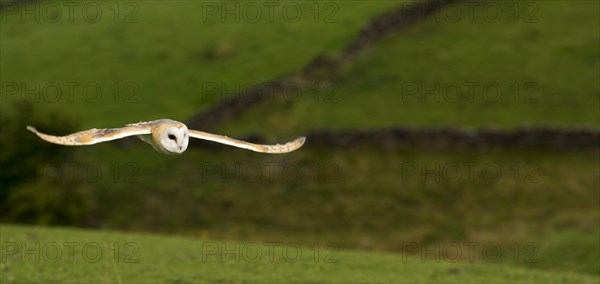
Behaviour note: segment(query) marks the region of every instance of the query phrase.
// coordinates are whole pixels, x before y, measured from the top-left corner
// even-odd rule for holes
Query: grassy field
[[[184,120],[222,98],[258,83],[296,72],[317,54],[334,55],[354,38],[367,20],[403,2],[371,1],[333,2],[333,6],[316,6],[311,2],[297,1],[304,13],[296,21],[279,14],[271,21],[266,15],[253,24],[243,13],[237,18],[208,14],[202,3],[179,1],[165,8],[152,2],[133,2],[133,6],[118,6],[121,12],[116,19],[114,3],[102,3],[103,16],[95,24],[77,16],[72,22],[63,16],[56,24],[49,15],[36,20],[27,17],[22,24],[21,14],[4,12],[0,46],[3,54],[0,71],[5,90],[2,100],[3,112],[10,111],[11,102],[22,100],[34,103],[45,109],[65,111],[83,127],[122,125],[128,122],[166,117]],[[454,20],[451,10],[401,32],[366,50],[330,77],[331,83],[314,91],[314,84],[308,83],[301,99],[293,104],[267,104],[223,128],[233,133],[267,130],[272,133],[284,134],[287,128],[302,131],[322,127],[339,128],[402,125],[437,125],[517,127],[526,124],[541,125],[598,125],[597,109],[600,105],[599,66],[598,3],[587,1],[524,2],[498,1],[498,6],[503,13],[499,19],[481,16],[484,5],[469,7],[459,5],[459,11],[475,15]],[[73,95],[69,95],[69,82],[73,83]],[[323,13],[314,17],[316,7]],[[77,48],[70,48],[71,42],[77,42]],[[103,93],[97,100],[97,90]]]
[[[23,15],[19,12],[3,11],[0,29],[2,60],[0,64],[0,77],[5,87],[2,102],[2,111],[10,111],[10,102],[26,100],[43,108],[67,112],[74,119],[80,121],[82,127],[115,126],[137,121],[164,118],[184,120],[225,96],[240,89],[296,71],[319,53],[335,53],[352,39],[370,18],[399,3],[387,1],[331,2],[327,5],[318,2],[296,1],[288,13],[282,12],[285,2],[268,2],[279,7],[271,19],[264,2],[252,1],[263,15],[254,22],[253,9],[242,2],[218,2],[171,1],[167,6],[151,1],[129,1],[129,6],[119,2],[107,1],[98,2],[102,14],[95,23],[91,14],[86,19],[80,10],[83,6],[76,10],[74,19],[70,21],[63,2],[42,2],[28,7],[37,13]],[[230,9],[238,12],[228,16],[222,16],[220,12],[209,12],[208,4],[217,5],[216,9]],[[62,17],[55,18],[52,4],[62,7]],[[204,89],[216,85],[219,89],[215,92]],[[294,16],[292,8],[300,11],[299,16]]]
[[[597,52],[600,47],[599,3],[591,1],[541,1],[535,2],[493,1],[473,6],[467,3],[459,6],[464,15],[456,20],[451,16],[455,10],[449,10],[431,18],[424,23],[412,26],[367,49],[328,77],[329,83],[316,88],[314,83],[307,82],[298,100],[296,89],[290,89],[282,103],[266,103],[223,127],[223,131],[239,133],[250,132],[266,132],[283,135],[299,129],[310,130],[317,128],[362,128],[404,125],[432,126],[447,125],[473,128],[488,127],[512,128],[527,125],[572,126],[599,126],[598,110],[600,106],[600,57]],[[503,13],[499,19],[480,16],[495,4]],[[515,5],[521,5],[521,14],[515,12]]]
[[[157,155],[154,150],[141,143],[128,148],[116,148],[109,144],[72,149],[74,160],[41,164],[35,169],[36,179],[12,189],[6,201],[10,206],[4,217],[36,224],[75,224],[119,230],[148,231],[206,237],[234,241],[291,241],[306,245],[315,241],[334,242],[341,247],[398,252],[403,250],[402,243],[493,242],[509,247],[516,242],[538,244],[543,262],[522,264],[528,267],[595,274],[600,273],[600,247],[597,242],[600,200],[597,189],[599,168],[597,151],[582,153],[555,153],[514,151],[448,152],[383,151],[374,149],[327,151],[307,147],[301,151],[284,156],[264,156],[243,150],[223,151],[190,149],[180,157]]]
[[[572,273],[540,271],[496,264],[477,264],[461,262],[438,261],[417,256],[406,256],[381,253],[343,250],[324,244],[310,247],[300,246],[294,243],[265,244],[259,243],[227,243],[205,239],[79,230],[56,228],[18,226],[2,224],[1,229],[2,260],[0,270],[2,283],[39,283],[58,282],[65,283],[98,282],[107,283],[152,282],[175,283],[200,282],[236,283],[249,282],[364,282],[427,283],[435,282],[448,283],[496,283],[503,282],[536,283],[598,283],[599,277]]]
[[[278,282],[559,282],[598,282],[600,273],[599,151],[559,152],[508,149],[472,151],[429,151],[425,149],[319,149],[308,141],[302,150],[278,157],[229,148],[191,148],[181,156],[164,156],[134,138],[123,144],[107,143],[86,147],[62,147],[42,142],[24,129],[28,123],[57,134],[94,127],[111,127],[137,121],[168,117],[182,121],[242,88],[296,72],[317,54],[334,56],[357,35],[368,19],[408,1],[338,1],[332,6],[318,6],[321,12],[315,22],[315,1],[298,1],[304,15],[294,22],[277,13],[273,22],[265,16],[255,23],[205,14],[203,3],[219,2],[171,1],[168,6],[151,1],[134,1],[132,6],[101,1],[102,16],[96,24],[80,17],[58,21],[23,19],[20,12],[0,11],[1,147],[0,222],[93,228],[97,231],[2,224],[2,282],[92,281],[99,282]],[[281,142],[318,128],[373,128],[398,125],[513,128],[530,124],[568,127],[599,126],[598,110],[600,106],[599,3],[591,1],[488,1],[501,7],[504,16],[497,20],[463,17],[456,22],[442,16],[403,30],[366,49],[331,73],[325,72],[323,85],[301,80],[293,85],[304,87],[300,100],[269,100],[216,130],[231,137],[258,132],[273,142]],[[257,262],[221,259],[219,253],[202,260],[205,247],[272,242],[300,244],[304,255],[297,263],[280,258],[271,263],[266,257],[268,247],[260,246],[263,258]],[[452,243],[498,244],[505,253],[496,262],[486,261],[479,249],[472,264],[465,252],[455,262],[424,260],[419,252],[436,244],[445,247]],[[13,243],[65,248],[63,242],[81,243],[73,262],[64,251],[58,263],[10,253]],[[334,243],[339,249],[336,263],[326,262],[327,250],[315,260],[311,244]],[[97,263],[80,257],[83,244],[99,245],[105,252]],[[485,84],[502,89],[499,98],[481,91]],[[438,249],[429,257],[455,258]],[[465,13],[472,8],[479,15],[483,7],[458,6]],[[97,85],[103,94],[97,101],[92,100]],[[419,251],[407,251],[406,243],[419,245]],[[76,84],[72,97],[65,84]],[[163,237],[142,232],[187,236]],[[474,83],[472,100],[466,85]],[[32,105],[15,107],[22,100]],[[205,88],[217,84],[218,91]],[[132,251],[137,262],[129,262]]]

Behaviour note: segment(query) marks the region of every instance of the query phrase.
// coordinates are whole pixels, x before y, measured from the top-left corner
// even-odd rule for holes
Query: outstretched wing
[[[301,147],[304,143],[306,139],[305,137],[300,137],[293,141],[284,144],[268,145],[256,144],[235,139],[230,138],[226,136],[218,135],[195,130],[189,130],[190,137],[206,140],[212,141],[236,147],[250,150],[263,153],[285,153],[293,151]]]
[[[121,128],[91,129],[63,136],[55,136],[42,133],[32,126],[27,126],[27,130],[32,132],[45,141],[56,144],[72,146],[86,145],[90,145],[103,142],[119,139],[130,136],[146,134],[151,134],[151,125],[144,123],[134,124]]]

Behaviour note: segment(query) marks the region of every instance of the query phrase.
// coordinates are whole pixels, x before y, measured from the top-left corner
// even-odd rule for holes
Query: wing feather
[[[32,132],[42,139],[48,142],[61,145],[73,146],[86,145],[90,145],[103,142],[119,139],[130,136],[146,134],[151,134],[151,129],[150,125],[137,124],[119,128],[115,128],[97,129],[95,128],[63,136],[55,136],[39,132],[34,126],[27,126],[27,130]]]
[[[283,144],[270,145],[256,144],[235,139],[220,135],[208,133],[200,131],[194,130],[189,130],[189,135],[194,138],[212,141],[236,147],[254,151],[264,153],[284,153],[291,152],[301,147],[304,143],[306,139],[305,137],[298,138],[293,141]]]

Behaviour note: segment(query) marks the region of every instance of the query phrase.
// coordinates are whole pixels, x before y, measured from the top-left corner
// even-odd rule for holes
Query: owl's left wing
[[[27,126],[27,130],[32,132],[42,139],[48,142],[61,145],[73,146],[88,145],[119,139],[130,136],[147,134],[151,134],[151,125],[147,123],[140,123],[138,124],[132,124],[120,128],[92,129],[78,132],[63,136],[55,136],[39,132],[35,127]]]
[[[274,154],[291,152],[301,147],[304,143],[306,139],[305,137],[298,138],[293,141],[283,144],[270,145],[256,144],[235,139],[230,138],[226,136],[218,135],[195,130],[189,130],[189,135],[194,138],[212,141],[236,147],[254,151],[264,153],[272,153]]]

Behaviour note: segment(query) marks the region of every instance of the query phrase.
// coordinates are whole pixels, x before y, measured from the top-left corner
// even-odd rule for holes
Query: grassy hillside
[[[595,242],[599,221],[598,170],[598,152],[576,153],[556,153],[513,151],[479,152],[421,152],[373,149],[324,151],[308,146],[301,151],[284,156],[266,156],[238,149],[227,151],[189,149],[184,155],[176,157],[160,155],[140,141],[131,148],[116,148],[109,144],[72,149],[73,160],[43,163],[34,168],[35,179],[9,190],[3,218],[29,223],[77,225],[125,230],[146,231],[205,236],[226,240],[292,241],[308,245],[316,240],[335,242],[342,247],[400,252],[403,242],[431,243],[450,242],[495,242],[508,246],[514,243],[536,242],[541,247],[539,256],[549,256],[543,261],[524,265],[540,268],[591,273],[600,273],[599,245]]]
[[[225,126],[224,132],[266,132],[281,135],[300,129],[310,130],[316,128],[362,128],[401,125],[448,125],[477,128],[486,126],[508,128],[530,125],[570,126],[575,125],[599,125],[600,91],[600,57],[598,51],[600,47],[599,3],[591,1],[539,1],[535,2],[493,1],[478,5],[467,3],[458,6],[463,15],[455,20],[452,16],[456,8],[444,11],[423,23],[403,30],[361,53],[354,59],[344,64],[341,69],[324,77],[331,82],[317,88],[313,83],[307,83],[299,100],[294,89],[285,94],[292,98],[280,103],[267,103]],[[497,6],[503,14],[500,18],[483,17],[482,13]],[[515,5],[520,7],[520,14],[515,11]]]
[[[320,149],[308,143],[299,151],[284,155],[266,155],[225,147],[191,148],[181,156],[163,156],[133,137],[123,143],[105,143],[88,147],[63,147],[43,142],[23,128],[29,123],[56,134],[94,127],[107,127],[163,117],[184,120],[243,87],[296,72],[318,53],[333,56],[354,39],[367,20],[404,2],[392,1],[340,1],[324,7],[315,23],[313,1],[297,2],[305,14],[293,23],[276,12],[274,22],[265,17],[255,23],[212,16],[204,20],[202,2],[176,1],[163,6],[151,1],[134,1],[132,6],[114,6],[118,2],[102,2],[103,16],[96,24],[81,18],[56,22],[25,20],[18,13],[0,12],[0,78],[3,84],[0,111],[0,222],[176,234],[187,238],[2,225],[3,258],[9,242],[45,245],[54,242],[96,243],[109,251],[97,262],[63,259],[57,263],[25,261],[14,255],[1,260],[1,282],[63,280],[107,282],[159,281],[166,282],[206,281],[227,283],[249,281],[342,282],[597,282],[600,272],[599,151],[559,152],[528,150],[435,151],[392,148]],[[463,16],[457,22],[441,17],[410,27],[358,53],[335,70],[321,70],[323,86],[298,79],[304,95],[298,100],[268,101],[217,130],[234,138],[247,133],[262,133],[272,142],[281,142],[317,128],[372,128],[402,125],[446,125],[468,128],[491,126],[510,128],[526,125],[597,126],[600,97],[598,3],[593,1],[488,1],[499,6],[506,17],[493,21]],[[273,264],[264,258],[256,263],[214,259],[202,261],[203,245],[213,239],[228,241],[296,243],[303,246],[303,258],[295,264],[278,258]],[[473,265],[464,252],[457,263],[423,261],[419,256],[403,259],[404,243],[418,244],[421,248],[455,242],[497,243],[505,253],[496,263],[483,260],[480,251]],[[335,243],[340,249],[337,263],[315,261],[309,247],[315,243]],[[134,242],[139,262],[116,261],[108,244],[117,242],[121,253],[130,254]],[[84,101],[83,86],[91,84],[103,90],[99,101]],[[480,91],[485,84],[501,87],[502,93],[497,100]],[[207,83],[220,85],[215,94],[205,88]],[[64,83],[76,85],[72,100]],[[465,86],[476,83],[472,100]],[[34,106],[13,107],[19,100]],[[524,10],[514,16],[514,3]],[[53,99],[58,85],[62,96]],[[426,91],[439,86],[447,91]],[[113,8],[121,11],[116,21]]]
[[[293,7],[284,6],[285,2],[251,2],[258,7],[262,17],[253,17],[254,6],[229,1],[217,2],[176,1],[164,6],[157,2],[131,1],[124,3],[109,1],[98,2],[102,14],[96,22],[95,15],[82,16],[83,5],[75,9],[75,17],[70,21],[65,3],[41,1],[26,8],[38,13],[23,14],[19,11],[1,11],[0,46],[2,57],[0,64],[0,77],[5,87],[2,102],[3,111],[10,111],[11,102],[23,100],[36,104],[42,108],[67,112],[72,118],[81,122],[82,127],[110,126],[165,117],[184,120],[235,90],[293,72],[320,53],[334,53],[350,41],[370,18],[397,4],[389,1],[357,2],[329,1],[329,5],[307,1],[295,1]],[[204,91],[204,87],[216,85],[221,89],[215,92]],[[278,8],[270,18],[268,4]],[[219,12],[226,9],[236,11],[229,16]],[[62,14],[57,16],[53,5],[58,5]],[[294,16],[294,9],[299,10],[299,16]]]
[[[71,22],[64,16],[55,24],[49,15],[37,21],[28,17],[21,23],[21,14],[4,12],[0,48],[5,55],[0,65],[0,74],[5,85],[16,83],[17,90],[3,93],[3,108],[6,113],[11,102],[25,100],[46,108],[65,111],[85,127],[120,125],[128,122],[165,117],[184,120],[225,96],[258,83],[296,72],[317,54],[333,55],[354,38],[368,19],[402,3],[386,1],[356,2],[333,2],[333,6],[316,6],[311,2],[298,2],[303,15],[294,21],[277,12],[272,20],[265,16],[254,23],[242,11],[238,18],[209,14],[203,4],[183,1],[164,7],[148,2],[133,2],[133,6],[118,6],[121,12],[115,21],[114,2],[102,3],[103,16],[94,24],[78,16]],[[597,109],[600,105],[599,66],[598,3],[592,1],[566,2],[499,2],[502,18],[481,17],[484,6],[457,6],[464,16],[454,20],[451,10],[401,32],[359,55],[331,77],[332,84],[315,91],[313,83],[307,86],[300,101],[290,106],[269,104],[225,128],[236,132],[268,129],[272,132],[285,133],[286,129],[305,130],[321,127],[387,126],[400,124],[516,127],[525,124],[574,125],[598,125]],[[76,84],[72,97],[68,92],[70,83]],[[325,101],[327,96],[335,97],[335,103]],[[103,95],[95,100],[97,88]],[[62,97],[56,98],[57,84]],[[315,8],[321,9],[319,16],[315,16]]]
[[[94,282],[128,283],[133,282],[162,282],[171,283],[204,282],[234,283],[245,282],[383,282],[410,283],[421,282],[466,283],[471,282],[488,283],[509,282],[532,283],[591,283],[598,282],[600,278],[572,273],[538,271],[494,264],[477,264],[458,262],[438,262],[414,256],[406,256],[369,252],[338,250],[331,247],[300,247],[293,243],[269,244],[265,245],[253,243],[226,243],[204,239],[173,237],[53,228],[16,226],[3,224],[1,233],[2,245],[1,279],[3,283]],[[30,251],[24,255],[25,248]]]

